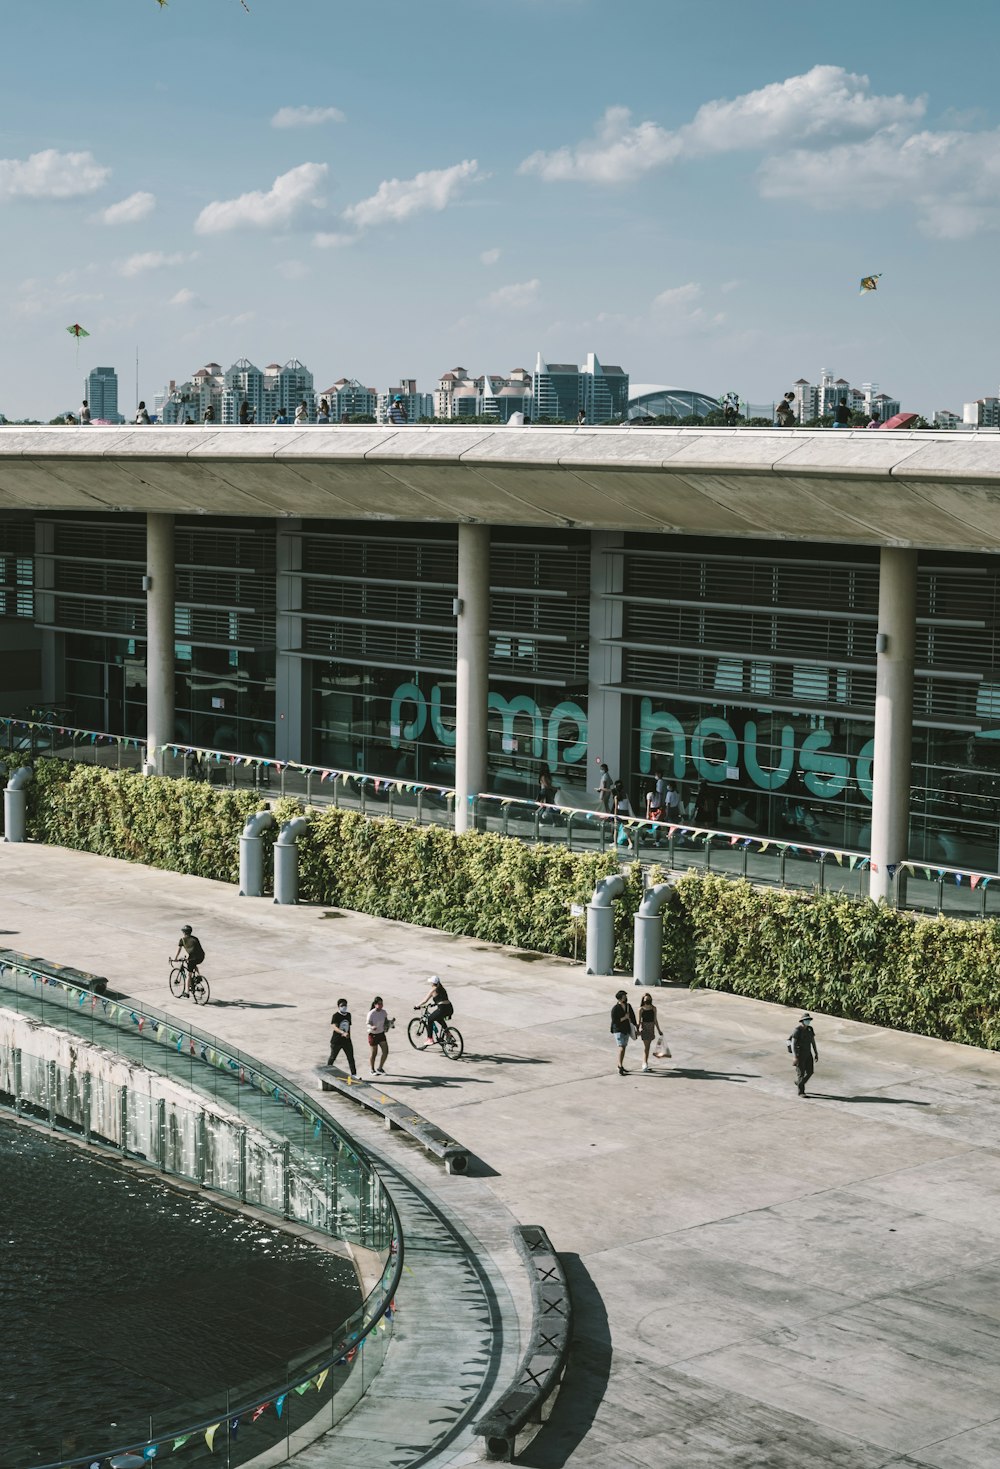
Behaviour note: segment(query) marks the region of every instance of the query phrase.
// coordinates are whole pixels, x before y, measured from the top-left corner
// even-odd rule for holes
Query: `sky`
[[[925,415],[999,391],[1000,300],[993,281],[1000,236],[1000,113],[996,0],[884,0],[871,11],[810,0],[774,8],[733,0],[475,0],[444,6],[408,0],[168,0],[1,0],[4,73],[0,118],[0,414],[47,419],[80,403],[84,376],[97,364],[118,368],[122,412],[144,399],[209,362],[303,360],[321,390],[344,376],[381,389],[413,376],[424,391],[459,364],[475,375],[586,357],[623,365],[633,380],[771,402],[800,377],[815,382],[825,368],[854,383],[870,382]],[[859,295],[861,276],[881,273],[876,294]],[[64,329],[78,321],[91,335],[77,343]]]

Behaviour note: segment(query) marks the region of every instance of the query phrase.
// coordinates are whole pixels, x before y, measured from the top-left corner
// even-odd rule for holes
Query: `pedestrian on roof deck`
[[[617,1068],[619,1076],[628,1074],[624,1066],[626,1051],[629,1040],[638,1037],[638,1025],[634,1011],[628,1000],[627,991],[619,990],[616,995],[615,1004],[612,1008],[610,1029],[617,1048]]]

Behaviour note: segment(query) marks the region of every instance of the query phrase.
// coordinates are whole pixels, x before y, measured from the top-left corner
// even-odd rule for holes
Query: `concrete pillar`
[[[175,621],[175,571],[174,516],[162,513],[148,513],[147,518],[147,572],[144,582],[147,598],[147,744],[145,769],[147,774],[162,774],[164,769],[164,747],[174,740]]]
[[[456,782],[455,829],[459,833],[473,826],[471,798],[487,787],[488,726],[490,571],[490,532],[488,526],[460,524],[458,528],[458,568],[456,702]]]
[[[882,548],[880,562],[878,631],[876,647],[876,685],[874,746],[872,774],[871,870],[870,895],[873,900],[893,900],[892,868],[908,856],[916,599],[917,552],[911,550]]]

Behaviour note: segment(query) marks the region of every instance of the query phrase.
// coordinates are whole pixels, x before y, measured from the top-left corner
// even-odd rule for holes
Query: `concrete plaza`
[[[447,1128],[477,1156],[472,1177],[449,1177],[397,1133],[387,1139],[336,1097],[328,1105],[363,1140],[374,1138],[496,1254],[518,1306],[524,1302],[513,1256],[499,1246],[513,1220],[544,1225],[566,1262],[577,1312],[574,1356],[554,1417],[523,1458],[531,1466],[797,1469],[808,1462],[844,1469],[979,1469],[1000,1462],[1000,1153],[1000,1055],[817,1016],[819,1064],[808,1100],[796,1097],[785,1042],[797,1013],[720,994],[668,987],[654,992],[674,1058],[644,1076],[632,1047],[627,1078],[619,1077],[607,1020],[617,981],[587,977],[580,966],[343,912],[242,899],[228,886],[54,849],[0,845],[0,945],[108,975],[114,986],[176,1014],[187,1010],[167,992],[165,959],[188,921],[205,943],[213,1004],[187,1018],[315,1087],[336,997],[347,995],[358,1027],[375,992],[397,1018],[385,1089]],[[430,973],[440,972],[454,1000],[467,1055],[456,1065],[406,1045],[405,1025]],[[436,1462],[471,1463],[469,1436],[456,1439]]]

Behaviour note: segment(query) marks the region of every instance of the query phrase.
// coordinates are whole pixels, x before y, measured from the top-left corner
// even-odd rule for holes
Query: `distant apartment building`
[[[851,411],[884,421],[900,410],[900,402],[878,391],[878,383],[866,382],[859,387],[853,386],[845,378],[835,378],[830,370],[823,370],[818,383],[812,384],[802,377],[793,384],[794,411],[798,422],[807,424],[821,418],[832,416],[838,404],[845,403]]]
[[[950,410],[938,410],[934,413],[933,424],[934,428],[949,429],[957,429],[963,425],[963,417]]]
[[[539,352],[532,381],[532,416],[534,421],[549,420],[575,421],[582,409],[589,424],[624,420],[629,398],[627,373],[618,365],[602,366],[594,353],[589,353],[582,365],[546,363]]]
[[[309,421],[315,421],[315,409],[314,375],[298,359],[292,359],[283,365],[271,364],[264,370],[264,389],[269,412],[268,421],[281,412],[290,420],[294,418],[295,411],[300,403],[305,402]]]
[[[331,422],[337,423],[359,419],[377,419],[379,395],[377,389],[364,386],[359,380],[341,378],[318,396],[327,400]]]
[[[531,421],[533,406],[533,385],[531,375],[523,368],[513,370],[507,378],[496,374],[485,374],[480,380],[480,414],[506,424],[514,413],[522,413],[527,421]]]
[[[444,373],[439,380],[434,397],[434,417],[447,420],[477,416],[479,412],[480,390],[477,380],[470,377],[464,367],[460,366]]]
[[[250,423],[265,423],[270,421],[264,373],[246,358],[240,358],[224,374],[221,419],[222,423],[232,424],[244,421],[241,415],[242,403],[248,404],[245,413]]]
[[[282,366],[274,362],[262,370],[246,358],[240,358],[225,372],[219,363],[210,362],[193,374],[191,379],[179,384],[171,379],[164,393],[161,417],[165,424],[199,423],[204,421],[206,410],[211,406],[213,421],[219,424],[238,424],[241,406],[246,401],[251,423],[270,423],[279,411],[292,421],[299,402],[305,401],[310,422],[315,419],[315,395],[313,387],[313,374],[295,358]]]
[[[116,370],[112,367],[97,367],[89,373],[84,385],[84,397],[88,402],[92,419],[118,424],[126,421],[118,409],[118,380]]]
[[[376,417],[379,423],[391,422],[391,412],[394,406],[401,410],[407,423],[417,423],[434,417],[434,398],[432,394],[418,392],[416,379],[401,379],[398,387],[393,388],[379,394]]]
[[[965,424],[974,426],[995,428],[1000,426],[1000,398],[988,396],[963,405],[963,420]]]

